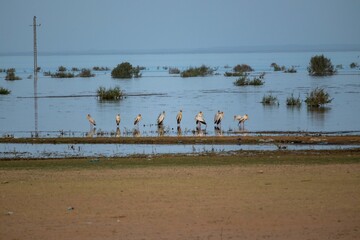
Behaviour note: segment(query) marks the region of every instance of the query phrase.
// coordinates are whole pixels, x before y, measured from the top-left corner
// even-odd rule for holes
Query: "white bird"
[[[91,126],[96,126],[96,122],[95,121],[91,116],[89,113],[87,116],[87,118]]]
[[[238,121],[238,125],[240,126],[242,124],[244,128],[244,123],[247,119],[248,121],[248,115],[246,114],[243,116],[239,115],[235,115],[234,118],[234,122],[235,120]]]
[[[120,114],[117,114],[116,117],[116,123],[118,127],[121,121],[121,119]]]
[[[177,115],[176,118],[178,126],[179,125],[180,125],[182,118],[182,110],[180,110]]]
[[[165,111],[161,112],[163,113],[160,113],[157,119],[157,123],[158,125],[162,125],[165,118]]]
[[[207,125],[205,120],[203,116],[203,113],[200,111],[195,117],[196,123],[198,126],[198,128],[201,128],[201,124]]]
[[[134,121],[134,125],[138,124],[142,118],[141,114],[138,114]]]
[[[224,112],[220,112],[220,110],[218,110],[218,111],[215,115],[214,120],[214,124],[218,125],[222,123],[221,122],[224,116]]]

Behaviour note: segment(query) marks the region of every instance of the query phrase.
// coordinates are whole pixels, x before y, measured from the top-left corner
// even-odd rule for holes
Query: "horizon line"
[[[47,51],[38,51],[38,55],[87,55],[128,54],[176,54],[188,54],[192,53],[195,54],[218,53],[249,53],[253,52],[256,53],[262,52],[266,53],[273,52],[299,52],[322,51],[360,51],[360,44],[315,44],[311,45],[289,44],[285,44],[283,45],[269,45],[247,46],[223,47],[215,47],[193,48],[179,48],[157,49],[131,49],[127,50],[121,49],[105,49],[97,50],[93,49],[83,50],[61,50],[57,51],[53,50]],[[33,51],[14,51],[10,52],[0,52],[0,56],[22,56],[33,55]]]

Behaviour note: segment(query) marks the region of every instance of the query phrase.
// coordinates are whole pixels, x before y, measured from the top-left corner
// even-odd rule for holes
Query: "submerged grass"
[[[11,91],[5,88],[1,87],[0,88],[0,95],[7,95],[11,93]]]
[[[294,165],[313,164],[341,164],[360,163],[360,150],[322,150],[316,151],[310,150],[308,151],[276,151],[272,152],[264,151],[240,151],[230,154],[213,154],[213,153],[201,155],[161,155],[149,156],[145,155],[120,158],[95,158],[40,160],[4,160],[0,161],[0,170],[16,170],[33,169],[56,170],[81,169],[110,169],[133,168],[160,167],[189,167],[239,165],[273,165],[290,164]]]
[[[292,93],[291,96],[289,96],[286,100],[287,107],[288,106],[293,106],[300,107],[302,103],[303,102],[301,100],[299,95],[298,98],[295,98]]]
[[[268,94],[270,95],[264,95],[261,102],[264,105],[270,105],[279,104],[277,97],[272,95],[273,94]]]
[[[104,87],[99,87],[97,91],[97,95],[100,100],[119,100],[123,97],[123,93],[120,88],[120,87],[111,88],[107,89]]]

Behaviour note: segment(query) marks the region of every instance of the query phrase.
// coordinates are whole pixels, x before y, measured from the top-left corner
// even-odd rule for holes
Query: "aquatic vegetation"
[[[290,97],[287,97],[286,102],[287,106],[295,106],[300,107],[302,102],[300,98],[300,97],[299,95],[296,99],[293,95],[292,93]]]
[[[90,69],[87,69],[83,68],[85,69],[80,70],[82,71],[76,76],[85,78],[88,77],[94,77],[95,75],[96,74],[92,74]]]
[[[80,71],[79,68],[75,67],[72,67],[71,71],[76,72]]]
[[[250,66],[246,64],[239,64],[237,65],[233,68],[234,73],[235,72],[250,72],[255,70]]]
[[[312,57],[309,64],[308,71],[311,76],[328,76],[332,75],[336,73],[336,71],[333,66],[330,59],[325,57],[324,55],[317,55],[313,57]]]
[[[209,67],[204,65],[203,65],[199,67],[191,67],[186,70],[181,72],[180,75],[180,76],[185,78],[188,77],[196,77],[200,76],[204,77],[205,76],[209,76],[214,74],[215,69]]]
[[[273,94],[268,94],[270,95],[264,95],[261,102],[264,105],[270,105],[279,104],[277,97],[272,95]]]
[[[6,72],[6,69],[1,69],[0,67],[0,74],[2,72]]]
[[[143,68],[138,66],[134,68],[129,62],[124,62],[120,64],[119,64],[112,70],[111,75],[114,78],[125,78],[123,79],[135,77],[136,78],[141,76],[140,70]]]
[[[11,91],[5,88],[1,87],[0,88],[0,95],[7,95],[11,93]]]
[[[350,68],[353,69],[354,68],[358,68],[359,67],[358,63],[353,62],[350,64]]]
[[[54,78],[73,78],[76,76],[73,73],[69,72],[57,71],[59,72],[57,72],[53,74],[51,72],[51,77]]]
[[[263,77],[264,76],[257,77],[253,77],[253,79],[248,78],[247,75],[243,75],[243,76],[237,79],[233,84],[236,86],[259,86],[264,84]]]
[[[296,73],[297,71],[295,67],[293,65],[292,67],[285,70],[284,72],[287,73]]]
[[[120,88],[120,87],[111,88],[107,89],[104,87],[99,87],[97,91],[97,95],[100,100],[118,100],[122,99],[123,95],[123,93]]]
[[[233,72],[225,72],[224,76],[242,76],[244,73],[254,71],[254,69],[250,66],[246,64],[239,64],[234,67],[233,68]]]
[[[306,101],[307,106],[312,107],[319,107],[326,104],[331,102],[334,99],[330,98],[329,92],[328,94],[323,88],[316,88],[310,92],[306,98],[305,103]]]
[[[21,78],[17,76],[16,76],[15,72],[16,72],[15,68],[11,68],[6,70],[7,76],[6,74],[5,80],[11,80],[9,81],[17,80],[21,80]]]
[[[274,71],[285,71],[285,66],[280,66],[276,63],[273,63],[269,66],[272,67]]]
[[[181,72],[178,68],[174,67],[170,67],[168,71],[170,75],[171,74],[180,74]]]
[[[111,69],[107,67],[103,67],[95,66],[92,68],[92,70],[97,71],[108,71]]]
[[[58,68],[58,72],[63,72],[67,71],[67,68],[63,66],[59,66]]]

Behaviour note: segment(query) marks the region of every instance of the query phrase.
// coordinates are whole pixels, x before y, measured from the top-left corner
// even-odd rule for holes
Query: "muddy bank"
[[[360,144],[360,135],[334,136],[330,136],[326,135],[322,136],[293,135],[285,136],[276,135],[258,136],[241,136],[182,136],[178,137],[174,136],[146,137],[95,137],[91,138],[83,137],[70,137],[48,138],[0,138],[0,143],[20,143],[43,144],[260,144],[264,143],[285,144],[327,144],[352,145]]]
[[[256,165],[242,166],[167,166],[143,168],[67,169],[59,170],[58,166],[48,169],[0,170],[1,195],[0,231],[3,239],[145,239],[186,239],[356,239],[360,230],[359,204],[360,199],[359,182],[360,164],[302,165]]]

